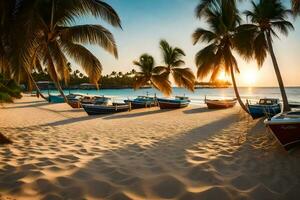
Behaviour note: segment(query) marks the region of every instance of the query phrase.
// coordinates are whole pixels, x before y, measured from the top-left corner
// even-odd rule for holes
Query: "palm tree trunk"
[[[25,65],[24,68],[27,74],[34,85],[35,89],[36,87],[37,94],[41,96],[43,99],[47,100],[47,98],[43,95],[38,86],[31,73],[26,67]]]
[[[54,83],[59,92],[62,96],[67,104],[68,102],[68,100],[64,93],[62,88],[58,80],[57,83],[55,80]]]
[[[37,94],[38,95],[40,95],[43,99],[48,100],[41,92],[38,86],[31,73],[28,69],[24,66],[26,72],[30,78],[32,82],[33,83],[35,88],[36,88]],[[35,50],[34,55],[33,53],[33,57],[31,61],[31,66],[35,65],[34,64],[34,60],[39,47],[39,45]]]
[[[235,93],[237,99],[241,107],[245,112],[249,113],[249,111],[241,99],[241,97],[240,97],[238,89],[236,84],[235,77],[234,73],[233,68],[231,65],[230,68],[231,75],[233,86]]]
[[[48,100],[42,93],[39,88],[31,73],[29,73],[30,78],[36,89],[37,93],[37,95],[40,95],[43,99]]]
[[[276,74],[280,89],[282,97],[283,103],[283,110],[284,112],[289,111],[291,110],[289,105],[287,96],[286,94],[284,85],[280,71],[275,55],[272,44],[271,39],[271,35],[269,31],[267,31],[267,37],[268,49],[271,56],[274,68]]]

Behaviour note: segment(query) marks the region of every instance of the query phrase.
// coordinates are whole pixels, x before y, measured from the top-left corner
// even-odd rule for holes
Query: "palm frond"
[[[256,37],[253,44],[255,60],[257,61],[258,66],[262,66],[264,62],[267,55],[268,49],[268,47],[265,35],[263,32],[260,32]]]
[[[246,60],[248,60],[252,58],[253,56],[253,42],[259,30],[257,29],[259,29],[256,25],[250,24],[244,24],[242,25],[241,25],[236,28],[236,32],[233,38],[233,42],[235,50]]]
[[[100,79],[102,71],[102,66],[100,62],[89,50],[82,46],[78,44],[75,44],[71,42],[63,41],[60,45],[67,55],[74,59],[75,61],[79,63],[88,76],[91,82],[97,85],[98,85],[98,82]]]
[[[117,48],[116,43],[112,34],[106,29],[100,25],[76,25],[78,26],[66,27],[60,27],[61,31],[60,32],[60,37],[64,40],[71,40],[72,42],[85,44],[86,43],[93,44],[97,44],[101,47],[102,47],[107,51],[111,53],[116,57],[118,57]]]
[[[196,43],[200,41],[201,42],[206,42],[208,43],[217,38],[217,35],[211,31],[200,28],[198,28],[193,34],[192,36],[193,40],[193,44],[195,45]]]
[[[195,10],[196,18],[197,16],[200,20],[204,15],[205,17],[205,12],[207,8],[212,7],[218,6],[216,5],[221,1],[219,0],[201,0],[199,4],[197,6]]]
[[[64,80],[66,84],[68,83],[70,76],[69,78],[69,73],[67,65],[67,60],[59,45],[56,41],[54,41],[49,44],[48,48],[53,61],[59,80]]]
[[[217,45],[213,44],[211,44],[201,50],[196,54],[195,59],[196,65],[198,69],[197,73],[197,77],[201,79],[205,78],[211,71],[214,68],[216,60],[215,59],[215,53],[217,49]]]
[[[101,18],[110,24],[115,27],[121,27],[121,21],[117,13],[110,5],[105,2],[101,0],[66,0],[62,1],[55,1],[55,15],[54,17],[55,25],[62,25],[71,24],[75,22],[79,18],[83,16],[89,15],[93,16],[97,18]],[[45,7],[48,8],[51,1],[40,1],[39,11],[40,10],[45,13],[44,17],[49,16],[49,9],[45,11]],[[49,18],[46,20],[49,22]]]
[[[284,20],[280,20],[282,21],[277,21],[271,22],[272,27],[273,27],[286,36],[288,35],[289,31],[294,30],[294,27],[292,23],[288,21]]]
[[[195,91],[194,90],[195,77],[192,71],[188,68],[175,68],[172,70],[172,74],[175,82],[177,86],[186,88],[187,89],[191,91]]]
[[[150,79],[153,86],[164,94],[164,95],[169,96],[170,96],[172,92],[172,88],[171,83],[169,80],[169,74],[167,73],[164,73],[160,74],[151,76],[151,79]]]
[[[148,84],[149,84],[150,80],[151,79],[144,76],[139,76],[139,75],[135,77],[135,80],[133,86],[135,90],[139,89],[139,88]]]

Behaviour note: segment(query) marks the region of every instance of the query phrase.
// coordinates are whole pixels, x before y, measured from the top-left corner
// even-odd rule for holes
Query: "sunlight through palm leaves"
[[[239,71],[238,65],[236,59],[231,51],[235,50],[242,54],[247,59],[251,59],[251,51],[248,50],[251,45],[249,40],[247,39],[249,31],[245,31],[249,28],[246,26],[239,26],[241,20],[234,0],[230,1],[226,1],[213,1],[213,5],[211,6],[206,5],[205,9],[201,10],[201,16],[205,16],[207,24],[209,25],[209,29],[198,28],[193,34],[193,39],[194,45],[201,41],[209,44],[196,54],[195,61],[198,68],[197,75],[198,79],[203,79],[209,75],[211,76],[211,81],[215,81],[221,72],[223,71],[231,76],[236,96],[241,107],[248,113],[248,110],[242,101],[237,88],[234,74]],[[199,5],[196,10],[196,14],[199,15]],[[200,6],[201,9],[204,6]]]
[[[276,32],[277,31],[284,35],[288,35],[289,30],[294,30],[293,24],[287,21],[289,15],[291,14],[290,10],[286,9],[281,2],[282,1],[276,0],[271,1],[265,0],[260,0],[257,4],[252,0],[252,9],[244,12],[248,19],[250,19],[252,23],[252,28],[248,30],[252,31],[251,35],[253,36],[252,48],[254,56],[257,62],[260,67],[264,62],[268,52],[270,53],[272,60],[274,68],[278,81],[282,97],[283,103],[283,111],[289,111],[290,109],[288,101],[280,71],[275,55],[273,48],[273,38],[275,37],[279,38]]]

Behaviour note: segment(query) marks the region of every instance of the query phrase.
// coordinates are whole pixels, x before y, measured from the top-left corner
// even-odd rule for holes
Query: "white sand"
[[[0,146],[0,199],[114,199],[118,200],[127,199],[184,199],[188,200],[201,199],[300,199],[300,154],[298,150],[288,154],[284,151],[262,125],[262,121],[254,121],[239,113],[239,108],[215,111],[192,107],[180,110],[162,111],[157,108],[137,110],[120,114],[90,117],[82,110],[75,110],[64,104],[50,104],[32,97],[26,97],[13,104],[7,104],[0,108],[0,131],[14,141],[13,145]]]

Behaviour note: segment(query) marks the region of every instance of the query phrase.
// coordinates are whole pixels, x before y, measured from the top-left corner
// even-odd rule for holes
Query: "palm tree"
[[[255,32],[253,40],[253,48],[254,56],[259,66],[263,64],[268,52],[271,56],[274,68],[278,81],[282,97],[283,103],[283,111],[290,111],[290,108],[285,90],[284,85],[276,57],[273,48],[273,37],[278,37],[276,30],[285,35],[288,35],[289,30],[293,30],[294,28],[292,24],[287,20],[290,10],[286,9],[283,5],[280,0],[271,0],[273,1],[265,0],[260,0],[257,4],[252,0],[252,10],[245,11],[245,15],[251,20],[253,27],[253,31]]]
[[[158,66],[157,69],[161,73],[165,73],[169,76],[171,74],[173,78],[176,85],[180,87],[184,87],[188,89],[189,90],[194,91],[195,76],[194,75],[190,68],[182,68],[181,66],[185,64],[185,63],[182,59],[182,57],[186,55],[185,54],[183,50],[177,47],[174,47],[170,46],[166,40],[161,40],[160,43],[160,48],[162,52],[163,56],[163,61],[165,65],[166,66]]]
[[[112,71],[110,75],[111,77],[115,77],[117,74],[117,72],[116,71]]]
[[[138,61],[133,61],[133,64],[139,67],[140,71],[136,72],[135,71],[135,76],[134,89],[138,89],[143,86],[146,85],[150,84],[155,88],[162,92],[164,94],[168,96],[170,95],[172,91],[171,87],[171,83],[168,78],[168,74],[166,73],[160,73],[160,68],[156,67],[155,66],[154,58],[151,56],[147,54],[142,54],[144,55],[141,55]]]
[[[38,45],[36,49],[38,59],[43,60],[49,71],[49,73],[61,94],[61,95],[65,96],[60,85],[60,80],[63,80],[67,83],[69,79],[69,75],[67,67],[67,55],[77,61],[89,76],[91,82],[97,85],[101,76],[102,66],[100,62],[88,49],[81,45],[86,43],[91,44],[96,44],[103,48],[117,58],[117,48],[112,34],[101,25],[81,25],[69,26],[69,22],[76,17],[86,14],[86,10],[91,14],[97,17],[101,17],[112,25],[121,27],[119,18],[115,11],[107,4],[102,1],[94,1],[90,0],[76,1],[74,0],[64,1],[50,0],[48,7],[49,9],[45,9],[41,15],[41,21],[40,26],[41,35],[37,39]],[[75,14],[71,14],[70,12],[75,12]]]
[[[86,48],[81,44],[95,44],[101,46],[110,53],[117,57],[117,48],[112,34],[102,26],[97,24],[93,25],[78,25],[70,26],[75,23],[76,18],[86,15],[90,15],[102,18],[114,27],[121,27],[119,18],[114,9],[102,0],[63,0],[65,1],[52,0],[42,1],[36,0],[30,1],[18,1],[18,9],[14,11],[15,19],[13,26],[15,30],[20,30],[18,33],[12,34],[12,40],[13,51],[11,55],[13,60],[12,66],[17,69],[15,74],[20,75],[24,74],[24,70],[29,77],[36,63],[40,63],[47,68],[50,76],[56,85],[61,94],[65,97],[61,89],[60,81],[68,82],[69,76],[67,64],[67,58],[71,58],[78,62],[90,78],[91,82],[97,84],[100,78],[102,70],[102,66],[99,60]],[[24,69],[20,70],[20,66],[25,66]],[[20,36],[19,32],[22,32],[22,36]]]
[[[243,25],[239,26],[241,20],[234,0],[230,1],[226,1],[215,1],[213,6],[206,6],[201,15],[206,18],[209,29],[198,28],[193,34],[194,45],[200,42],[205,42],[209,44],[196,54],[195,61],[198,68],[197,76],[200,80],[211,74],[211,81],[215,81],[220,73],[222,71],[231,76],[234,90],[238,101],[243,110],[249,112],[242,100],[239,94],[235,78],[235,72],[240,73],[236,59],[233,54],[234,49],[245,58],[248,59],[252,56],[249,50],[251,45],[247,39],[249,31],[245,31],[248,27]],[[198,15],[199,9],[199,5],[196,10]]]

